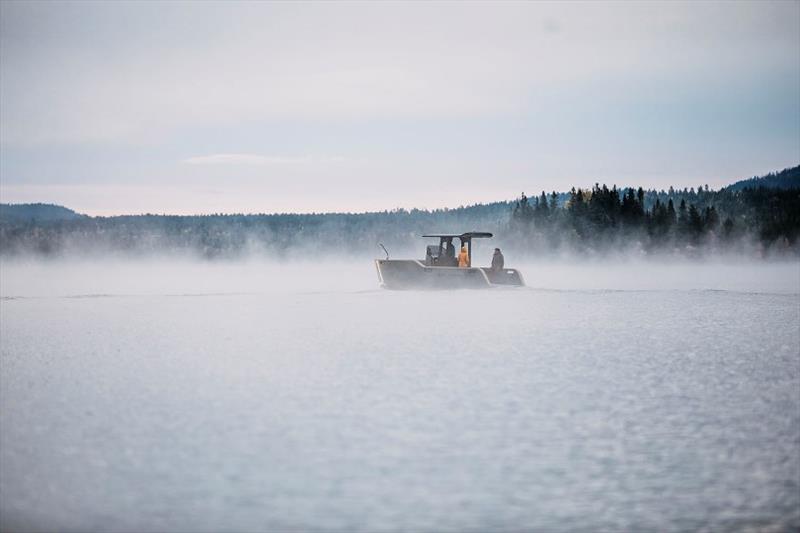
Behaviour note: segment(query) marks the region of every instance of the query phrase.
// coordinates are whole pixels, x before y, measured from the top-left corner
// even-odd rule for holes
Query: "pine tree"
[[[676,218],[676,214],[672,198],[670,198],[667,206],[668,224],[671,226],[675,224],[677,219]]]
[[[704,219],[703,224],[706,230],[714,231],[718,228],[719,224],[719,217],[716,210],[714,206],[709,206],[711,207],[706,207],[704,214]]]
[[[727,217],[723,224],[723,237],[727,240],[731,238],[733,234],[734,230],[734,223],[732,219]]]
[[[699,235],[703,230],[703,219],[698,210],[694,204],[689,204],[688,215],[689,227],[693,235]]]
[[[539,201],[539,206],[541,210],[543,218],[547,218],[549,216],[548,199],[546,193],[542,191]]]

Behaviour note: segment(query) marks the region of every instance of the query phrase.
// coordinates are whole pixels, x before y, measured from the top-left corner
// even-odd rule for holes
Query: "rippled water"
[[[631,282],[589,268],[571,281],[527,270],[528,290],[429,292],[377,291],[372,271],[322,273],[311,283],[274,281],[287,266],[269,272],[270,283],[247,291],[252,279],[229,265],[224,276],[119,269],[100,276],[62,266],[4,265],[0,330],[0,525],[5,530],[45,529],[122,531],[311,530],[663,530],[792,529],[800,526],[800,269],[795,263],[777,271],[748,266],[746,280],[698,266],[662,285]]]

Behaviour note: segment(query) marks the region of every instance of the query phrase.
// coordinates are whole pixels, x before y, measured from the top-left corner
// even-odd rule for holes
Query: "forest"
[[[151,214],[104,217],[89,217],[60,206],[41,204],[0,204],[0,257],[124,254],[188,254],[206,258],[235,258],[257,253],[284,259],[320,254],[377,255],[377,243],[384,243],[390,250],[407,252],[424,250],[421,234],[432,232],[490,231],[497,235],[493,242],[520,256],[537,257],[571,254],[594,256],[621,254],[695,256],[736,253],[757,257],[800,257],[800,165],[761,177],[744,180],[715,191],[706,185],[686,189],[652,190],[596,184],[590,189],[574,188],[565,193],[551,192],[529,197],[522,193],[517,199],[448,209],[425,210],[411,209],[364,213],[258,214],[225,214],[181,216]]]
[[[572,188],[564,202],[556,192],[529,198],[523,194],[516,202],[511,216],[510,229],[530,250],[567,250],[600,255],[612,251],[696,255],[720,251],[734,251],[762,255],[797,254],[800,228],[800,166],[761,178],[747,180],[719,190],[710,190],[707,185],[681,190],[656,191],[630,187],[622,189],[598,184],[586,190]]]

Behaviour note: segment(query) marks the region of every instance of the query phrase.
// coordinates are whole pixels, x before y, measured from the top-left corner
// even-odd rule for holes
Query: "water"
[[[0,340],[0,526],[5,530],[123,531],[312,530],[332,531],[641,530],[795,529],[800,526],[800,267],[796,264],[751,266],[526,266],[528,290],[397,292],[377,290],[371,264],[355,268],[339,262],[326,270],[312,265],[166,264],[2,264]]]

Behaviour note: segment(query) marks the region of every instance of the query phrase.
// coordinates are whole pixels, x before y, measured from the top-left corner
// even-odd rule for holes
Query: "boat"
[[[389,254],[384,245],[380,245],[386,254],[386,259],[376,259],[375,263],[381,287],[388,289],[472,289],[502,287],[516,287],[525,286],[522,274],[517,269],[505,268],[495,270],[488,267],[458,266],[453,240],[458,239],[460,247],[467,246],[468,265],[472,265],[472,240],[479,238],[491,238],[494,234],[486,232],[468,232],[460,234],[439,234],[423,235],[422,238],[439,238],[439,244],[427,245],[425,259],[390,259]]]

